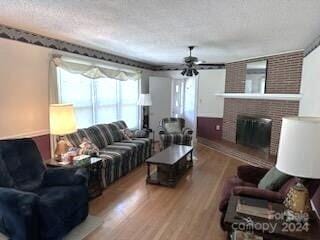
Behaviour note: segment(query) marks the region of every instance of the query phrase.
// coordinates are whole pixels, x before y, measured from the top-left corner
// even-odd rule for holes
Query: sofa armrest
[[[37,209],[39,200],[39,196],[33,193],[20,191],[15,189],[8,188],[4,188],[0,187],[0,221],[1,227],[5,232],[6,235],[11,239],[32,240],[36,240],[40,238],[39,233],[38,213]]]
[[[270,190],[266,190],[253,187],[250,187],[238,186],[233,188],[233,195],[239,196],[243,196],[256,198],[278,203],[282,203],[283,202],[285,198],[281,193],[272,191]]]
[[[192,135],[193,134],[193,130],[190,128],[185,127],[185,128],[182,129],[182,131],[183,135]]]
[[[166,134],[166,131],[164,127],[160,126],[158,128],[158,134],[161,135]]]
[[[66,168],[60,167],[62,168],[48,168],[45,173],[42,185],[45,186],[58,186],[79,185],[87,185],[88,179],[88,174],[86,169],[82,168],[75,167],[73,168]]]
[[[151,133],[147,130],[149,129],[141,129],[139,130],[140,129],[134,131],[134,137],[137,138],[147,138],[149,137],[149,133]]]
[[[258,185],[259,181],[263,178],[268,171],[268,169],[257,167],[252,166],[248,165],[243,165],[238,167],[237,174],[240,179],[246,182],[252,183],[256,185]]]

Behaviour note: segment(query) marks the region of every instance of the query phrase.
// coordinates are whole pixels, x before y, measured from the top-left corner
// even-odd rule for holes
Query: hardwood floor
[[[104,191],[102,196],[90,202],[90,214],[100,216],[104,218],[104,224],[86,238],[86,240],[100,239],[115,240],[162,240],[166,239],[175,240],[218,240],[226,238],[225,233],[221,231],[219,223],[220,215],[218,208],[221,188],[225,179],[235,174],[237,166],[244,164],[239,161],[199,144],[195,148],[195,155],[198,159],[194,161],[194,167],[183,176],[175,188],[169,188],[152,185],[146,185],[145,181],[146,171],[146,166],[140,167],[130,173],[110,186]]]

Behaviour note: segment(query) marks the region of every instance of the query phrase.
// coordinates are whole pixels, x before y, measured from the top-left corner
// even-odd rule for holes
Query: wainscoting
[[[43,160],[46,160],[50,158],[51,157],[50,146],[50,135],[48,134],[45,135],[32,137],[32,138],[36,143],[41,154]]]
[[[223,138],[222,137],[222,132],[223,120],[222,118],[204,117],[197,117],[197,137],[200,137],[212,140],[219,139]]]

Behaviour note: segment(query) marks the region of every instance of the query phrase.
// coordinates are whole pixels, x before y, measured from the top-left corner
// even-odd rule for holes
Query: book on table
[[[232,235],[232,240],[263,240],[263,237],[256,235],[250,232],[242,232],[244,231],[235,230]]]
[[[248,198],[243,197],[239,199],[236,210],[237,212],[242,214],[254,216],[271,220],[273,219],[275,212],[272,208],[272,205],[265,200],[263,200]]]

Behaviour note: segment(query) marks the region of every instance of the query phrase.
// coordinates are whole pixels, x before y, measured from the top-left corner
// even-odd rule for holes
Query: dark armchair
[[[169,146],[173,144],[184,145],[188,145],[190,146],[192,142],[192,138],[193,130],[185,127],[185,120],[182,118],[165,118],[160,121],[158,131],[160,139],[161,149],[167,148]],[[170,124],[171,123],[177,123],[179,127],[178,127],[177,131],[173,132],[171,132],[168,128],[168,124]]]
[[[221,217],[221,225],[224,230],[225,228],[223,221],[227,209],[229,198],[233,195],[238,196],[242,196],[254,198],[267,200],[271,202],[282,203],[284,200],[291,186],[293,186],[297,183],[298,179],[294,177],[289,178],[280,188],[273,191],[257,188],[260,181],[265,175],[269,169],[261,168],[248,165],[238,166],[237,176],[232,177],[225,182],[222,189],[221,198],[219,206],[219,209],[222,214]],[[311,198],[319,186],[319,180],[309,180],[304,184],[308,188]]]
[[[8,236],[13,240],[61,239],[74,227],[86,219],[88,212],[87,172],[83,169],[71,168],[66,169],[62,168],[50,169],[46,169],[36,145],[31,139],[20,139],[16,140],[0,140],[0,232]]]

